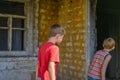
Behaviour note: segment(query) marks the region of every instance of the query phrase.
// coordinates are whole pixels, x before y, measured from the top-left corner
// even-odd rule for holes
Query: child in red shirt
[[[97,51],[94,56],[92,61],[89,67],[88,74],[88,80],[106,80],[105,76],[106,70],[107,67],[110,60],[111,60],[111,56],[109,52],[113,50],[114,50],[115,46],[115,40],[112,38],[109,38],[105,39],[103,43],[103,48],[105,49]]]
[[[38,56],[37,72],[35,73],[37,73],[36,76],[37,76],[36,80],[56,80],[57,66],[59,62],[59,47],[56,45],[59,45],[61,43],[65,33],[65,31],[60,25],[56,24],[55,24],[51,26],[50,31],[49,37],[48,41],[44,43],[39,47]]]

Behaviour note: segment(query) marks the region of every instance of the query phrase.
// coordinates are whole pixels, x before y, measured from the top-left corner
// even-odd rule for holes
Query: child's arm
[[[102,80],[106,80],[105,77],[106,69],[110,60],[111,60],[111,55],[108,55],[108,57],[107,55],[103,64],[102,71],[102,75],[101,73],[102,77]]]
[[[36,80],[38,79],[38,65],[36,65]]]
[[[56,76],[55,78],[55,70],[54,65],[55,67],[55,62],[49,62],[48,67],[49,74],[50,76],[50,80],[55,80]]]

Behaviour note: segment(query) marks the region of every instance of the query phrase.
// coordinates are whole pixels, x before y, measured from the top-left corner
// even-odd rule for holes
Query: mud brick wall
[[[54,0],[40,0],[40,4],[38,5],[40,5],[39,10],[39,23],[38,21],[39,27],[38,26],[39,34],[39,44],[40,44],[45,41],[47,40],[48,36],[48,31],[51,24],[56,23],[58,22],[57,18],[58,20],[58,13],[59,9],[58,11],[59,3],[54,2]]]
[[[39,18],[39,45],[47,40],[48,34],[48,30],[51,24],[55,23],[59,23],[60,24],[65,28],[66,32],[66,34],[63,40],[63,41],[60,46],[60,62],[58,74],[58,79],[56,80],[85,80],[85,49],[86,25],[86,0],[40,0]]]

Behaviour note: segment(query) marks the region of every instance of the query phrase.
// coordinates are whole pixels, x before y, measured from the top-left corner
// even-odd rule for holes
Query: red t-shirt
[[[38,56],[38,77],[39,77],[43,80],[50,80],[49,75],[48,68],[48,64],[50,61],[55,62],[55,73],[56,75],[57,66],[59,62],[59,50],[58,46],[57,46],[51,42],[47,42],[45,43],[39,47]]]

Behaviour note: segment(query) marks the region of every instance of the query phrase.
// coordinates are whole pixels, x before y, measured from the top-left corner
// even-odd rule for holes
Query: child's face
[[[56,36],[56,44],[58,44],[58,45],[62,42],[64,35],[57,34],[59,35]]]

